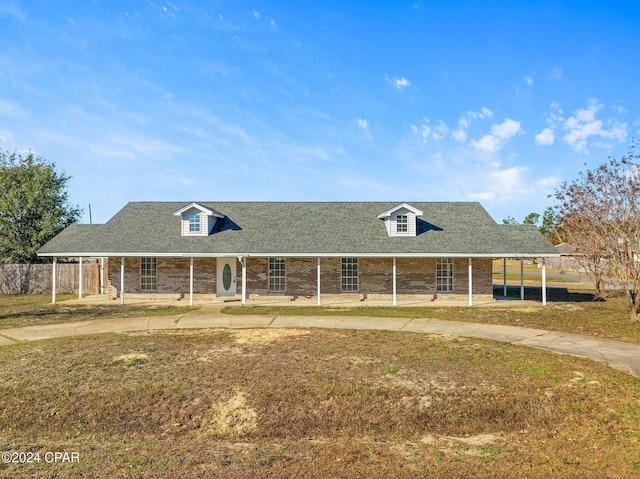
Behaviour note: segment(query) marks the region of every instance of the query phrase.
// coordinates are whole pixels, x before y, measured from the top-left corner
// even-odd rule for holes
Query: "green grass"
[[[0,477],[43,479],[53,477],[167,478],[216,477],[234,478],[327,477],[355,478],[370,477],[585,478],[636,477],[640,460],[640,380],[595,361],[501,343],[379,331],[303,329],[279,330],[282,335],[265,337],[262,330],[215,330],[114,334],[23,343],[0,348],[0,438],[4,451],[42,453],[52,451],[79,452],[78,464],[0,464]]]
[[[78,296],[71,294],[57,295],[57,304],[51,304],[51,295],[26,294],[28,295],[0,295],[0,329],[68,322],[130,317],[165,316],[183,314],[199,307],[158,305],[147,306],[140,305],[99,304],[77,304],[65,302],[67,300],[74,299]]]

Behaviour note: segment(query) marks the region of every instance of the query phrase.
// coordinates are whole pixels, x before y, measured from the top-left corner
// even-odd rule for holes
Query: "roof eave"
[[[158,252],[76,252],[36,253],[40,257],[195,257],[208,257],[212,258],[225,257],[254,257],[258,258],[273,257],[307,258],[348,257],[393,258],[434,258],[441,257],[464,258],[545,258],[560,257],[564,255],[557,253],[456,253],[439,252],[433,253],[364,253],[342,252],[303,253],[297,252],[253,252],[249,253],[239,252],[204,253]]]

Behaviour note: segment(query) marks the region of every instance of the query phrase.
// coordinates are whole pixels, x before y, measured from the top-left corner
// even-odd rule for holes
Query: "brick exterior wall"
[[[141,292],[140,277],[140,258],[127,258],[125,260],[124,288],[125,296],[145,298],[164,297],[171,298],[189,296],[189,276],[190,260],[186,258],[157,258],[157,293]],[[194,295],[215,297],[217,292],[216,279],[217,258],[194,258]],[[120,271],[121,257],[116,257],[109,258],[107,275],[108,279],[108,288],[112,297],[120,297]]]
[[[374,300],[391,300],[393,287],[393,258],[358,258],[359,289],[357,293],[341,293],[341,258],[321,258],[321,300],[349,299]],[[468,258],[454,258],[454,293],[436,293],[436,258],[396,258],[397,283],[397,297],[399,301],[415,300],[465,300],[468,296]],[[317,291],[317,258],[286,258],[286,292],[269,292],[268,270],[269,258],[247,258],[247,296],[249,300],[315,298]],[[125,258],[125,297],[166,298],[189,297],[189,258],[165,258],[157,257],[157,293],[140,292],[140,258]],[[217,295],[217,258],[194,258],[194,295],[196,299],[214,299]],[[473,262],[473,290],[474,300],[487,300],[493,297],[492,258],[475,258]],[[120,296],[120,257],[109,258],[107,275],[112,297]],[[236,261],[236,289],[238,298],[242,293],[241,263]]]

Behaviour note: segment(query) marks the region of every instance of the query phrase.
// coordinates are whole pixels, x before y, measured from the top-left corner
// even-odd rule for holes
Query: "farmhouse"
[[[249,301],[310,299],[318,303],[343,300],[399,302],[413,300],[445,301],[454,299],[472,302],[493,299],[492,262],[494,258],[540,258],[558,256],[558,252],[533,226],[497,224],[478,202],[461,202],[131,202],[106,223],[99,225],[76,224],[68,227],[39,250],[38,255],[54,257],[54,270],[57,257],[106,257],[105,290],[114,298],[164,298],[196,300],[237,299],[244,304]]]

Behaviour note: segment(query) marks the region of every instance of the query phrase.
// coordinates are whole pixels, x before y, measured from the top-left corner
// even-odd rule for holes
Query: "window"
[[[407,233],[408,231],[408,216],[406,215],[398,215],[396,219],[396,232],[399,233]]]
[[[286,288],[286,275],[285,258],[269,258],[269,292],[285,292]]]
[[[157,258],[141,258],[140,269],[141,287],[141,291],[157,291]]]
[[[186,219],[187,219],[189,226],[189,230],[188,228],[189,233],[200,233],[201,231],[201,217],[199,213],[194,213],[187,215]]]
[[[358,258],[342,258],[341,288],[342,292],[358,292]]]
[[[437,292],[453,292],[453,258],[437,258],[436,263],[436,278]]]

